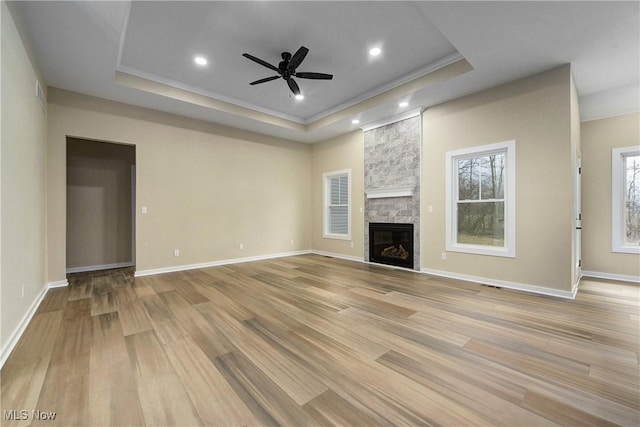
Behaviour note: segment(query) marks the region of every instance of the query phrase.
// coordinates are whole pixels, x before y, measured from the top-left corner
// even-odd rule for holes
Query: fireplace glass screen
[[[413,224],[381,223],[369,223],[369,260],[373,262],[413,269]]]

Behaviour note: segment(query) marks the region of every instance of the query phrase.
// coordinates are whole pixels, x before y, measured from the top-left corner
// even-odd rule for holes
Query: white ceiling
[[[408,109],[430,106],[570,62],[581,102],[581,119],[586,120],[640,110],[640,2],[364,2],[273,2],[269,1],[231,2],[130,2],[56,1],[52,2],[12,2],[9,7],[49,86],[250,130],[284,138],[312,143],[403,112],[398,101],[409,101]],[[295,101],[283,79],[252,86],[247,83],[276,73],[241,56],[246,52],[277,66],[283,51],[295,52],[302,44],[311,50],[297,70],[334,74],[332,81],[296,79],[306,99]],[[206,67],[197,67],[192,60],[195,55],[203,55],[210,61]],[[371,58],[367,50],[376,45],[384,50],[379,57]],[[360,125],[351,124],[352,118],[360,118]]]

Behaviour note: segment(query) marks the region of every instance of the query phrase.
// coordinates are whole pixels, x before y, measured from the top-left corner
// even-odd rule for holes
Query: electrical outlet
[[[294,245],[294,239],[291,239],[290,242],[291,245]]]
[[[446,252],[442,252],[441,254],[441,258],[442,260],[446,260],[447,259],[447,255]]]
[[[350,242],[350,247],[353,248],[354,248],[354,242]]]
[[[25,294],[25,289],[26,285],[23,284],[21,287],[21,297],[24,298]]]
[[[240,243],[239,246],[239,250],[243,250],[244,248],[244,247],[243,243]]]
[[[179,249],[175,249],[174,252],[174,257],[178,257],[180,256],[180,252]]]

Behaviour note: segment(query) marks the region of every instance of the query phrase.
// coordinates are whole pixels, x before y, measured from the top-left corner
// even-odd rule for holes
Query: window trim
[[[507,141],[446,152],[446,251],[513,258],[516,258],[516,140]],[[505,206],[504,247],[497,247],[484,245],[457,243],[457,195],[458,191],[457,180],[457,171],[454,165],[459,158],[478,157],[499,152],[506,152],[506,175],[504,192]]]
[[[612,215],[611,219],[612,247],[612,252],[617,253],[625,253],[640,254],[640,246],[632,246],[624,243],[624,229],[625,225],[624,216],[624,206],[625,199],[624,190],[625,182],[624,175],[625,171],[624,164],[624,158],[631,155],[636,155],[640,154],[640,149],[636,146],[626,146],[628,147],[612,148],[611,178],[612,186],[611,197]]]
[[[329,239],[346,240],[351,240],[351,227],[352,199],[351,169],[344,169],[335,171],[323,173],[323,238]],[[330,179],[341,176],[346,174],[348,184],[347,188],[348,192],[347,219],[347,234],[331,233],[329,231],[329,211],[331,186],[329,185]]]

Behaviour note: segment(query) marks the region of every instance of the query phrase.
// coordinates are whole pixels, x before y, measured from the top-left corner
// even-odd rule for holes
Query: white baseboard
[[[317,255],[330,257],[335,258],[343,259],[347,260],[360,262],[364,262],[364,257],[360,257],[329,252],[313,250],[309,252]]]
[[[528,292],[538,294],[562,298],[569,299],[575,299],[578,288],[577,286],[573,286],[572,291],[565,291],[513,282],[468,275],[424,268],[420,271],[425,274],[477,283]]]
[[[98,265],[78,267],[67,268],[65,273],[74,273],[92,271],[98,271],[100,270],[111,269],[129,267],[133,267],[135,263],[129,262],[124,262],[122,263],[118,263]]]
[[[310,250],[297,251],[263,255],[248,257],[230,259],[201,263],[175,266],[144,270],[136,271],[134,275],[136,277],[182,271],[196,269],[219,266],[234,264],[253,261],[257,261],[277,258],[300,255],[312,253]]]
[[[44,286],[43,288],[31,305],[13,332],[5,345],[0,352],[0,368],[2,367],[15,347],[33,317],[46,294],[49,288],[48,286]]]
[[[610,273],[602,272],[586,271],[582,271],[582,276],[584,277],[604,279],[622,281],[636,283],[640,283],[640,276],[626,275]]]
[[[63,280],[51,282],[48,282],[47,287],[49,289],[64,287],[67,287],[69,284],[68,280],[66,279]]]

